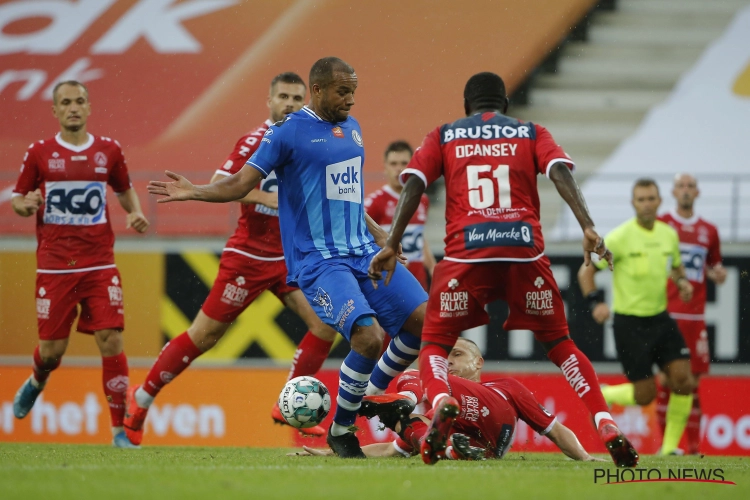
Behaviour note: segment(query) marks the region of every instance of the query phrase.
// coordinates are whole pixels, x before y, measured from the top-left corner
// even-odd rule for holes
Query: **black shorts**
[[[624,373],[630,381],[638,381],[653,376],[653,365],[655,364],[662,368],[668,363],[677,359],[690,359],[690,352],[675,322],[666,311],[655,316],[647,317],[641,317],[618,314],[614,314],[614,335],[619,359],[623,367]]]

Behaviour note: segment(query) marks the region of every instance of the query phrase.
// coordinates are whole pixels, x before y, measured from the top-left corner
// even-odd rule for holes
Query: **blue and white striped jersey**
[[[306,267],[314,266],[323,260],[339,257],[360,257],[372,254],[379,250],[365,224],[362,170],[365,158],[361,132],[358,122],[351,116],[342,122],[333,123],[323,120],[307,106],[269,128],[262,140],[260,147],[246,163],[266,176],[275,171],[278,179],[279,217],[283,247],[288,271],[288,282],[295,285],[300,272]]]

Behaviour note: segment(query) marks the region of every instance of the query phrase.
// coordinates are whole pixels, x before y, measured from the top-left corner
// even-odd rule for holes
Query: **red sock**
[[[423,344],[420,350],[419,359],[419,367],[420,377],[424,391],[427,395],[427,400],[430,405],[434,404],[434,399],[441,394],[450,394],[450,388],[448,382],[447,351],[442,347],[435,344]]]
[[[429,425],[417,418],[415,418],[402,432],[401,434],[404,441],[415,450],[419,450],[421,446],[421,441],[425,436],[428,426]]]
[[[61,362],[61,358],[49,363],[45,364],[42,359],[39,352],[39,346],[37,346],[34,351],[33,356],[33,374],[34,378],[40,385],[45,383],[50,376],[50,372],[58,368]]]
[[[126,355],[123,352],[117,355],[106,357],[102,357],[102,363],[103,385],[105,395],[109,405],[112,427],[122,427],[125,409],[125,396],[128,386],[129,381],[128,376],[128,367]]]
[[[587,407],[592,417],[601,412],[610,412],[600,389],[595,371],[589,359],[580,351],[572,340],[566,339],[547,353],[549,359],[560,368],[573,389]]]
[[[190,338],[187,332],[184,332],[165,345],[156,361],[149,372],[143,385],[143,389],[150,395],[155,397],[164,386],[171,381],[191,364],[193,360],[203,354]]]
[[[700,403],[698,390],[696,388],[693,393],[693,406],[688,419],[685,435],[687,442],[687,450],[689,454],[698,454],[700,451],[700,430],[702,414]]]
[[[319,338],[309,331],[308,331],[300,343],[294,355],[291,368],[287,380],[305,375],[314,375],[319,371],[328,355],[333,343]]]
[[[666,425],[666,414],[671,390],[666,386],[657,383],[656,412],[657,422],[663,436]]]

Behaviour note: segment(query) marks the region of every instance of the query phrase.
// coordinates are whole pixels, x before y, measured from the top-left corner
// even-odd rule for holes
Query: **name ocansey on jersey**
[[[94,181],[56,181],[45,183],[46,199],[44,213],[44,223],[62,225],[90,225],[103,224],[107,222],[106,211],[106,186],[104,182]]]

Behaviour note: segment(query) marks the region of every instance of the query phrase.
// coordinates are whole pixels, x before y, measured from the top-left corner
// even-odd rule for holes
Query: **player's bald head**
[[[690,174],[686,173],[677,173],[674,178],[674,185],[676,186],[682,183],[688,183],[693,185],[697,187],[698,182],[697,178]]]
[[[351,75],[355,73],[354,69],[347,63],[341,59],[336,57],[331,56],[322,58],[315,62],[310,70],[309,81],[310,87],[317,84],[320,88],[324,88],[334,81],[334,73],[339,72]]]
[[[61,87],[66,86],[80,87],[85,95],[86,100],[88,100],[88,90],[86,86],[80,82],[73,80],[68,80],[66,81],[59,82],[54,86],[52,94],[53,100],[53,104],[57,104],[58,100],[58,91]]]
[[[508,101],[504,82],[500,76],[491,72],[481,72],[470,77],[465,86],[464,93],[464,104],[467,115],[472,114],[478,111],[485,111],[496,110],[504,113],[507,109]]]
[[[476,343],[468,339],[463,337],[459,337],[455,345],[466,351],[471,354],[472,357],[477,358],[483,357],[479,348]]]

